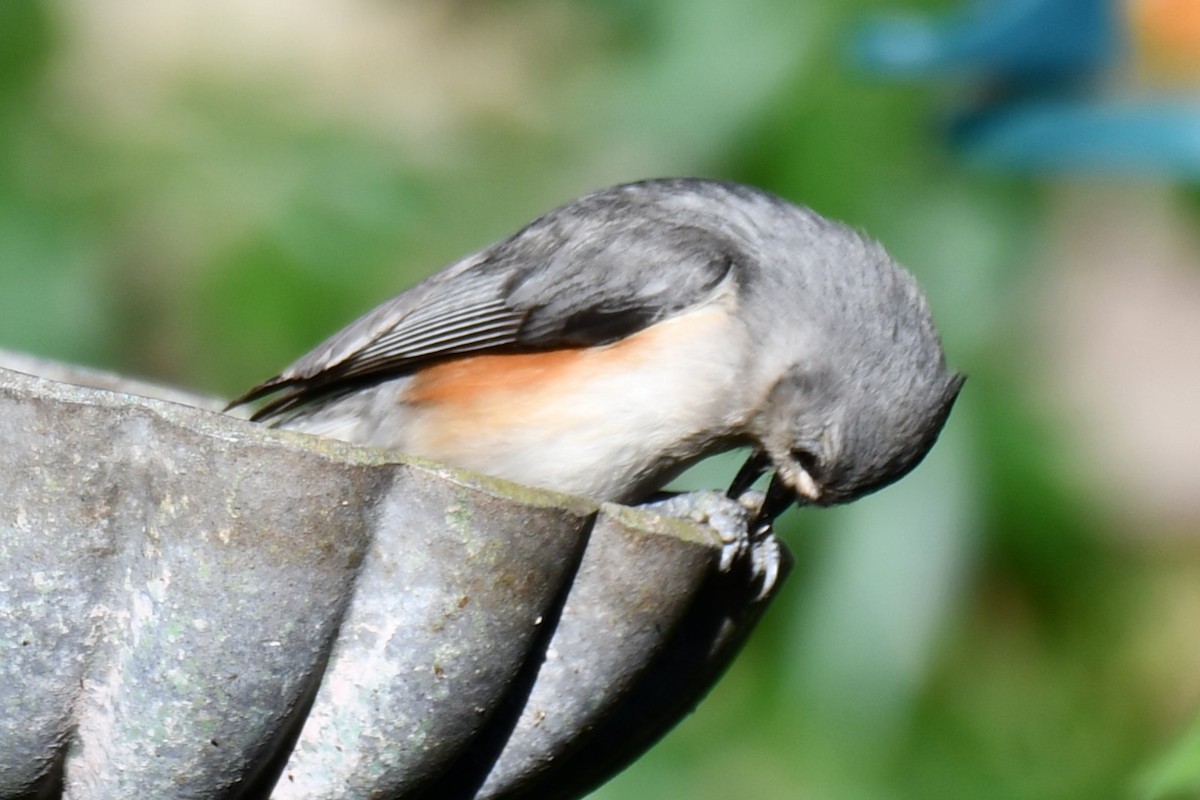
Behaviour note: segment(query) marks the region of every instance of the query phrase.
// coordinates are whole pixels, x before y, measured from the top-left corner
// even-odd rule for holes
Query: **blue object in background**
[[[1168,179],[1200,180],[1200,103],[1185,104],[1159,100],[1090,103],[1018,102],[997,109],[976,112],[959,120],[951,129],[951,141],[971,162],[1027,171],[1068,173],[1093,172],[1150,176]]]
[[[989,0],[947,19],[910,18],[877,20],[864,26],[853,43],[853,56],[864,69],[886,77],[962,76],[980,83],[979,101],[974,107],[957,110],[948,129],[950,142],[963,157],[978,164],[1020,171],[1115,173],[1189,179],[1200,178],[1200,42],[1192,53],[1187,52],[1192,10],[1183,2],[1174,5],[1150,0],[1104,0]],[[1184,51],[1184,59],[1194,59],[1195,72],[1173,75],[1168,87],[1155,88],[1152,81],[1112,80],[1123,73],[1146,72],[1133,42],[1152,52],[1162,31],[1185,32],[1161,47]],[[1131,31],[1137,11],[1155,24]],[[1121,95],[1103,86],[1140,86]]]
[[[1119,34],[1116,10],[1110,0],[987,0],[959,13],[952,20],[910,16],[879,20],[865,26],[856,39],[856,60],[868,69],[882,74],[923,76],[938,73],[973,73],[1004,76],[1058,75],[1103,67],[1113,59]]]

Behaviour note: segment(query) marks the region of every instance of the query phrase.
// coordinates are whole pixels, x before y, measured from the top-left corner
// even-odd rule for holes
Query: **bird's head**
[[[821,369],[816,371],[796,369],[785,375],[772,389],[768,412],[756,437],[776,470],[777,480],[789,489],[799,504],[832,505],[851,501],[894,482],[912,470],[930,450],[943,426],[965,378],[938,368],[927,375],[897,375],[893,384],[884,377],[874,385],[846,385],[852,378]]]

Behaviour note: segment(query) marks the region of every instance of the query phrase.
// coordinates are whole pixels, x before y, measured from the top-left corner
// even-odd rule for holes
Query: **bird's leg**
[[[758,513],[755,523],[770,527],[776,519],[796,501],[796,495],[786,484],[777,472],[769,484]]]
[[[727,492],[727,497],[735,499],[741,497],[759,477],[765,473],[771,466],[769,456],[761,449],[756,448],[751,454],[735,476]]]
[[[795,494],[776,473],[772,478],[767,490],[761,501],[759,512],[754,521],[755,525],[764,522],[769,526],[796,500]],[[757,479],[771,468],[770,458],[764,450],[755,448],[734,478],[727,492],[729,498],[740,499]]]

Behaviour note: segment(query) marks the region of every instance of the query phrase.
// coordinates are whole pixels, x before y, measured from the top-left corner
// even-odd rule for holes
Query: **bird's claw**
[[[752,585],[758,588],[753,601],[762,600],[772,592],[780,577],[784,557],[780,544],[773,534],[770,520],[763,516],[763,507],[768,497],[762,492],[750,490],[734,498],[717,491],[698,491],[675,495],[643,506],[658,513],[685,519],[707,526],[716,533],[722,545],[717,566],[721,573],[728,574],[740,569],[747,569]]]

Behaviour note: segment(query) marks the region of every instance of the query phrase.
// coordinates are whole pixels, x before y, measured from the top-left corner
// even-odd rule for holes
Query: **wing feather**
[[[361,317],[279,374],[234,400],[231,407],[283,391],[254,415],[254,419],[274,418],[369,384],[403,375],[431,361],[482,351],[520,351],[601,344],[624,337],[712,296],[738,266],[741,281],[754,264],[743,237],[722,217],[697,221],[690,205],[685,214],[662,199],[680,196],[678,191],[665,194],[652,182],[619,187],[590,195],[541,217],[513,236],[447,268]],[[699,183],[673,188],[716,193],[727,191],[717,184]]]

